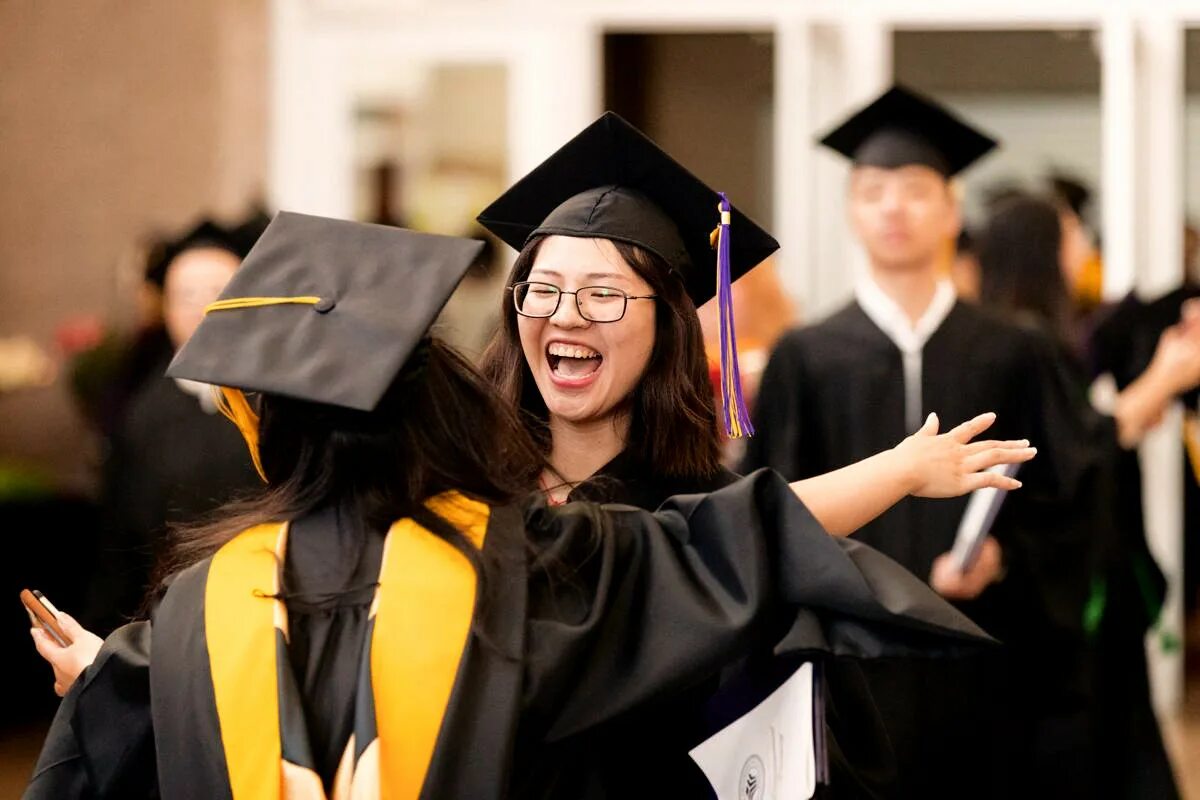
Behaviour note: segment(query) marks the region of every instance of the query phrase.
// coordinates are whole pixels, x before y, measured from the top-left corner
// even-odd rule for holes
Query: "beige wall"
[[[607,50],[608,94],[605,105],[625,115],[690,170],[718,190],[727,192],[731,201],[761,224],[771,225],[773,202],[772,160],[774,87],[773,38],[768,34],[736,33],[690,33],[610,37]]]
[[[179,228],[205,210],[236,215],[262,188],[265,170],[267,67],[267,0],[216,0],[212,2],[92,0],[83,4],[16,0],[0,4],[0,336],[28,334],[50,347],[56,325],[71,315],[90,314],[126,319],[131,306],[117,286],[117,261],[134,240],[152,230]],[[29,461],[48,467],[72,485],[86,485],[90,467],[85,432],[62,386],[0,397],[0,459]]]

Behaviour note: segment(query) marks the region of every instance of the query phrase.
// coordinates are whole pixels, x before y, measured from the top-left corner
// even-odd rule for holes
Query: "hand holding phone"
[[[20,598],[27,611],[33,624],[43,630],[61,647],[69,647],[73,640],[64,630],[58,619],[58,611],[42,593],[36,590],[25,589],[20,592]]]
[[[84,670],[95,661],[103,645],[103,640],[81,626],[68,614],[59,612],[45,596],[35,590],[26,590],[21,593],[21,599],[34,624],[33,635],[34,645],[40,656],[46,660],[53,669],[55,681],[54,690],[60,697],[65,696]]]

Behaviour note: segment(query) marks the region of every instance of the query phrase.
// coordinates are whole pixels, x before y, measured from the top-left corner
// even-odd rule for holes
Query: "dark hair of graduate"
[[[661,477],[709,477],[720,470],[720,443],[716,412],[699,318],[683,284],[662,258],[636,245],[611,240],[623,260],[650,285],[652,293],[657,295],[655,341],[647,368],[629,400],[631,416],[628,447],[645,467]],[[518,330],[518,317],[509,292],[504,295],[499,328],[483,354],[481,364],[483,372],[499,389],[502,395],[520,409],[523,418],[544,454],[549,454],[551,444],[547,408],[524,357]],[[515,262],[506,285],[525,280],[531,271],[543,236],[528,242]]]
[[[217,510],[205,524],[177,529],[159,576],[167,576],[207,556],[245,529],[262,523],[293,520],[332,504],[346,504],[371,528],[384,532],[395,520],[410,517],[462,550],[480,572],[478,552],[457,529],[425,508],[424,500],[452,490],[491,505],[501,505],[528,493],[541,466],[541,456],[513,410],[471,364],[454,349],[435,339],[427,339],[420,345],[374,410],[367,412],[266,394],[260,400],[259,452],[268,482],[259,494]]]
[[[1031,195],[1014,194],[993,205],[986,227],[977,244],[977,255],[981,271],[981,301],[1014,321],[1032,323],[1044,328],[1065,341],[1069,337],[1070,314],[1070,298],[1061,267],[1060,252],[1062,233],[1058,210],[1053,203]]]

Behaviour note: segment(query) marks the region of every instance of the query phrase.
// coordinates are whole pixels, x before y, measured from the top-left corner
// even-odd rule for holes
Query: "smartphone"
[[[20,599],[30,617],[32,623],[40,627],[58,644],[62,647],[68,647],[72,642],[59,623],[57,610],[40,591],[25,589],[20,592]]]

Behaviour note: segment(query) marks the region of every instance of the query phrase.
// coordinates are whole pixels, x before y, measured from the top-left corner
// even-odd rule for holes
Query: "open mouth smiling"
[[[604,358],[598,351],[583,345],[560,342],[551,342],[546,349],[547,362],[553,376],[569,382],[581,381],[591,377],[599,370]]]

